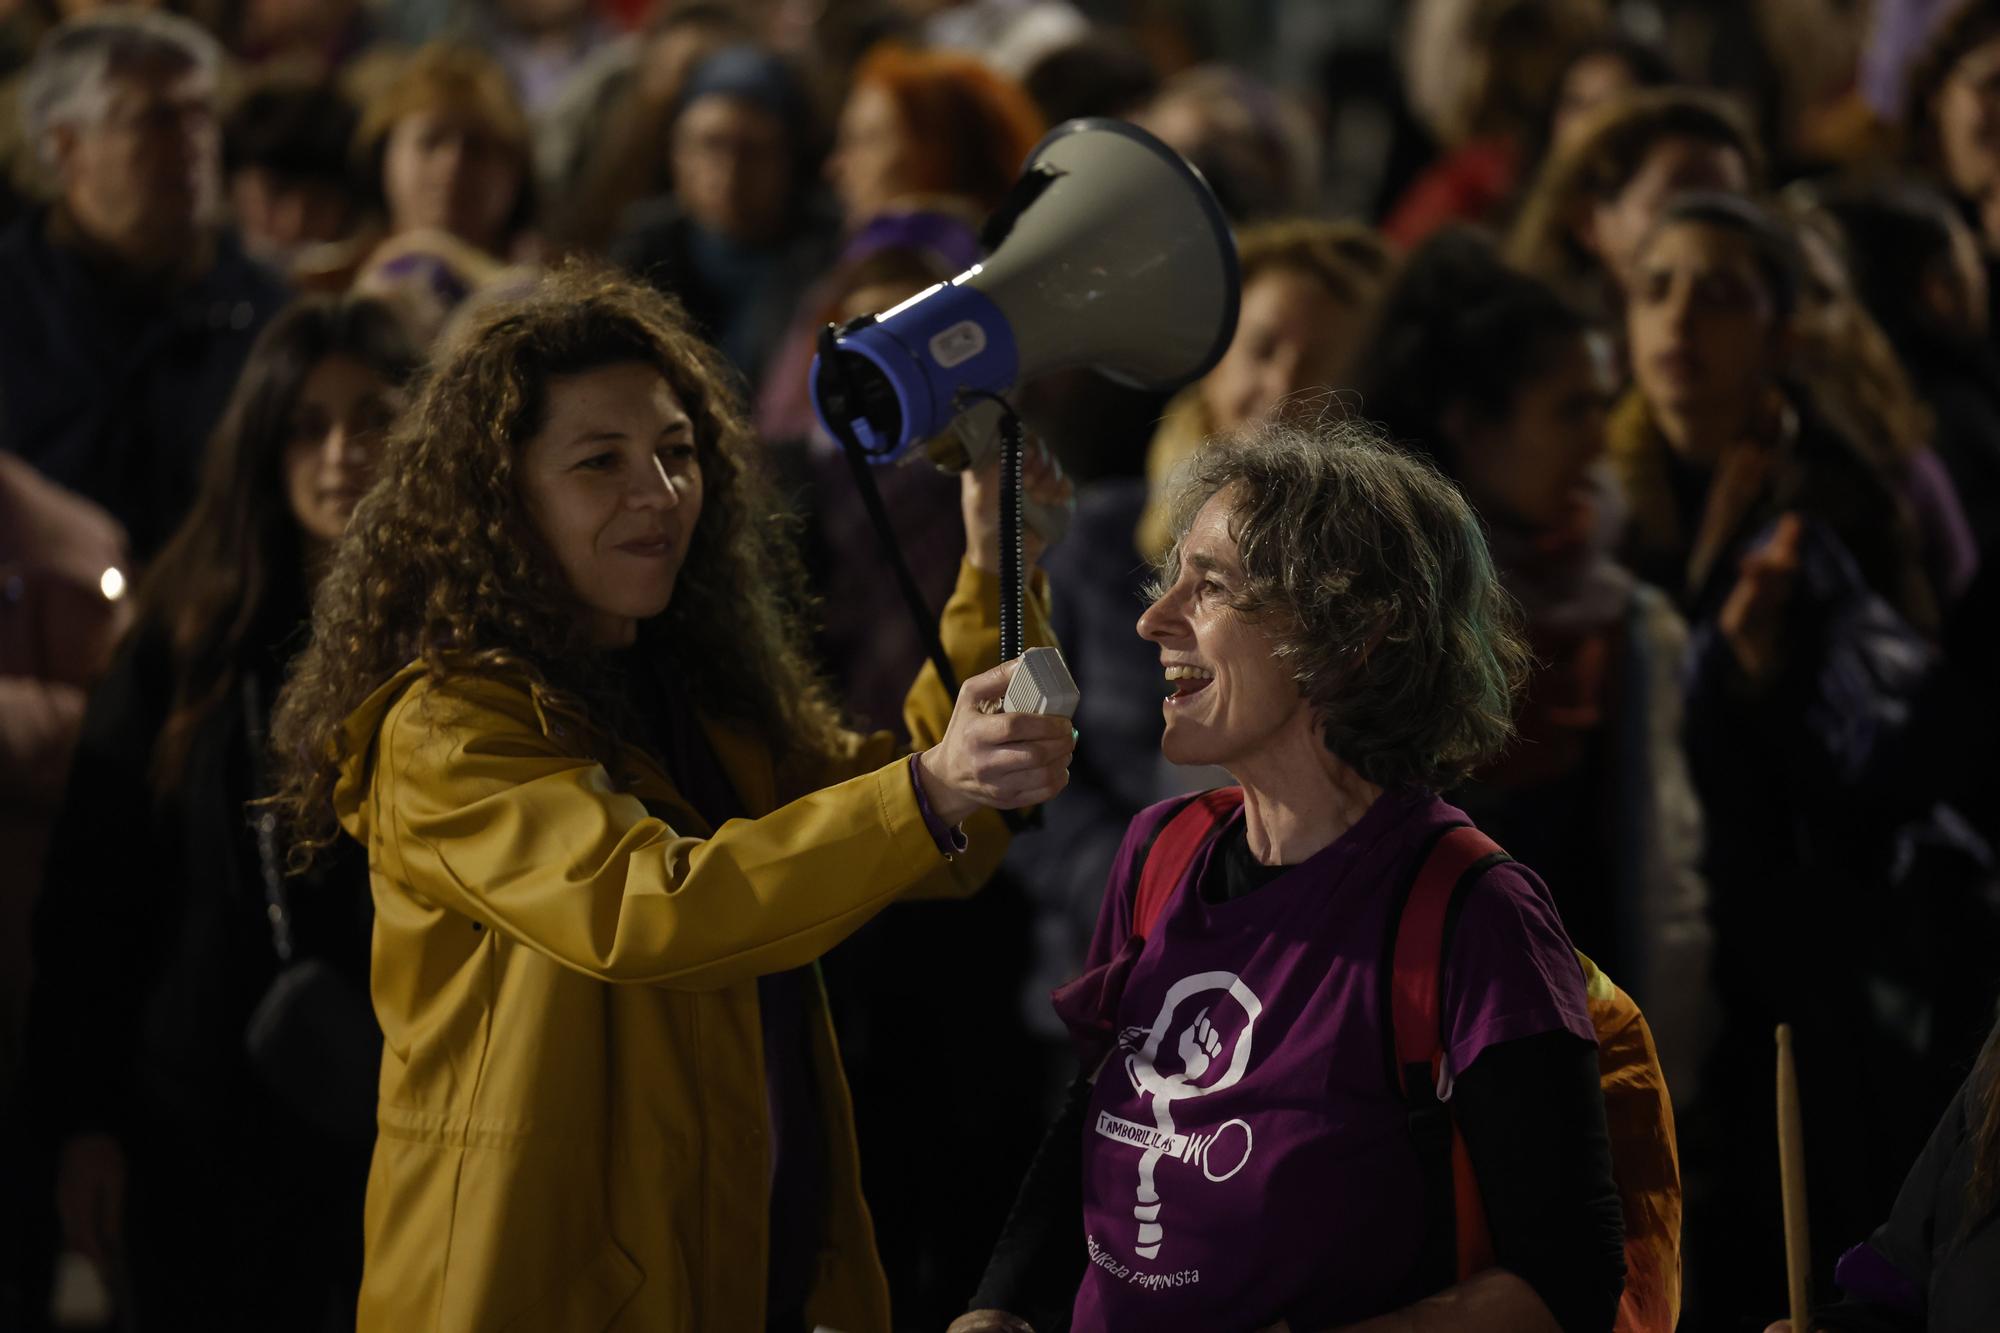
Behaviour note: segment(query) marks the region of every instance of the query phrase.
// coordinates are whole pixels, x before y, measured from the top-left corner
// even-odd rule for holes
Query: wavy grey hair
[[[222,63],[222,50],[214,38],[188,19],[172,14],[126,6],[115,6],[57,26],[42,40],[26,75],[21,96],[22,122],[26,140],[48,158],[48,132],[59,125],[92,122],[104,113],[106,78],[117,70],[153,66],[197,70],[213,79]]]
[[[1154,596],[1178,576],[1181,545],[1195,516],[1211,498],[1223,497],[1245,578],[1233,606],[1265,629],[1303,695],[1315,705],[1328,749],[1373,784],[1447,790],[1499,754],[1513,735],[1513,710],[1531,665],[1518,607],[1499,582],[1478,520],[1455,486],[1428,463],[1396,449],[1375,428],[1360,421],[1327,419],[1314,423],[1272,423],[1208,442],[1181,471],[1173,500],[1175,541],[1163,560]]]

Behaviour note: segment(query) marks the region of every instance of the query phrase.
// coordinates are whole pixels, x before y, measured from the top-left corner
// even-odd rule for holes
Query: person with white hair
[[[129,531],[135,556],[142,562],[175,526],[193,496],[201,453],[257,331],[286,298],[280,281],[247,259],[232,232],[218,222],[219,139],[215,110],[220,47],[195,24],[173,15],[114,6],[57,26],[42,41],[22,87],[23,132],[50,169],[56,198],[21,217],[0,241],[0,446],[108,509]]]

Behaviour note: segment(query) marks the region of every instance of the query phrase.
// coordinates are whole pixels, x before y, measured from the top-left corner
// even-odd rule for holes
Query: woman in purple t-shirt
[[[1385,954],[1400,896],[1441,829],[1468,821],[1435,795],[1503,748],[1528,657],[1474,517],[1450,483],[1357,425],[1264,428],[1199,453],[1182,479],[1174,545],[1139,633],[1158,646],[1169,690],[1163,751],[1172,762],[1225,767],[1242,788],[1140,938],[1133,919],[1139,873],[1177,802],[1141,813],[1112,871],[1088,961],[1096,976],[1058,994],[1075,1031],[1104,1033],[1032,1170],[972,1306],[952,1332],[1133,1329],[1604,1330],[1612,1327],[1623,1282],[1622,1232],[1582,974],[1546,889],[1530,869],[1503,860],[1462,887],[1441,962],[1440,1089],[1467,1144],[1497,1265],[1460,1282],[1426,1262],[1423,1170],[1387,1043]]]

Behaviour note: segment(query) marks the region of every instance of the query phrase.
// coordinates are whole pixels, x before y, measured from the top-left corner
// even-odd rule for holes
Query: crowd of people
[[[1814,1329],[2000,1329],[2000,790],[1984,770],[2000,718],[2000,0],[824,0],[0,0],[0,1328],[913,1330],[1762,1329],[1787,1311],[1772,1030],[1791,1025],[1801,1094]],[[1026,640],[1060,646],[1082,693],[1074,720],[1000,711],[998,479],[991,469],[882,468],[881,499],[949,665],[931,659],[840,449],[814,416],[807,376],[824,325],[890,309],[983,259],[982,227],[1045,132],[1079,115],[1132,121],[1197,166],[1233,228],[1242,286],[1235,333],[1210,371],[1170,394],[1063,370],[1019,387],[1033,498],[1071,513],[1060,543],[1030,537]]]

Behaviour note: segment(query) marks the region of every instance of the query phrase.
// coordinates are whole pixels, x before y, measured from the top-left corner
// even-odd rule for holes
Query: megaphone
[[[824,354],[812,363],[811,390],[815,413],[835,439],[852,439],[874,462],[892,462],[942,432],[972,406],[1047,371],[1087,366],[1130,388],[1173,390],[1207,372],[1224,354],[1234,334],[1241,288],[1236,252],[1226,218],[1196,169],[1153,136],[1126,122],[1090,117],[1060,124],[1031,152],[1014,193],[988,228],[1002,233],[987,260],[879,315],[861,317],[834,332],[831,366]]]

